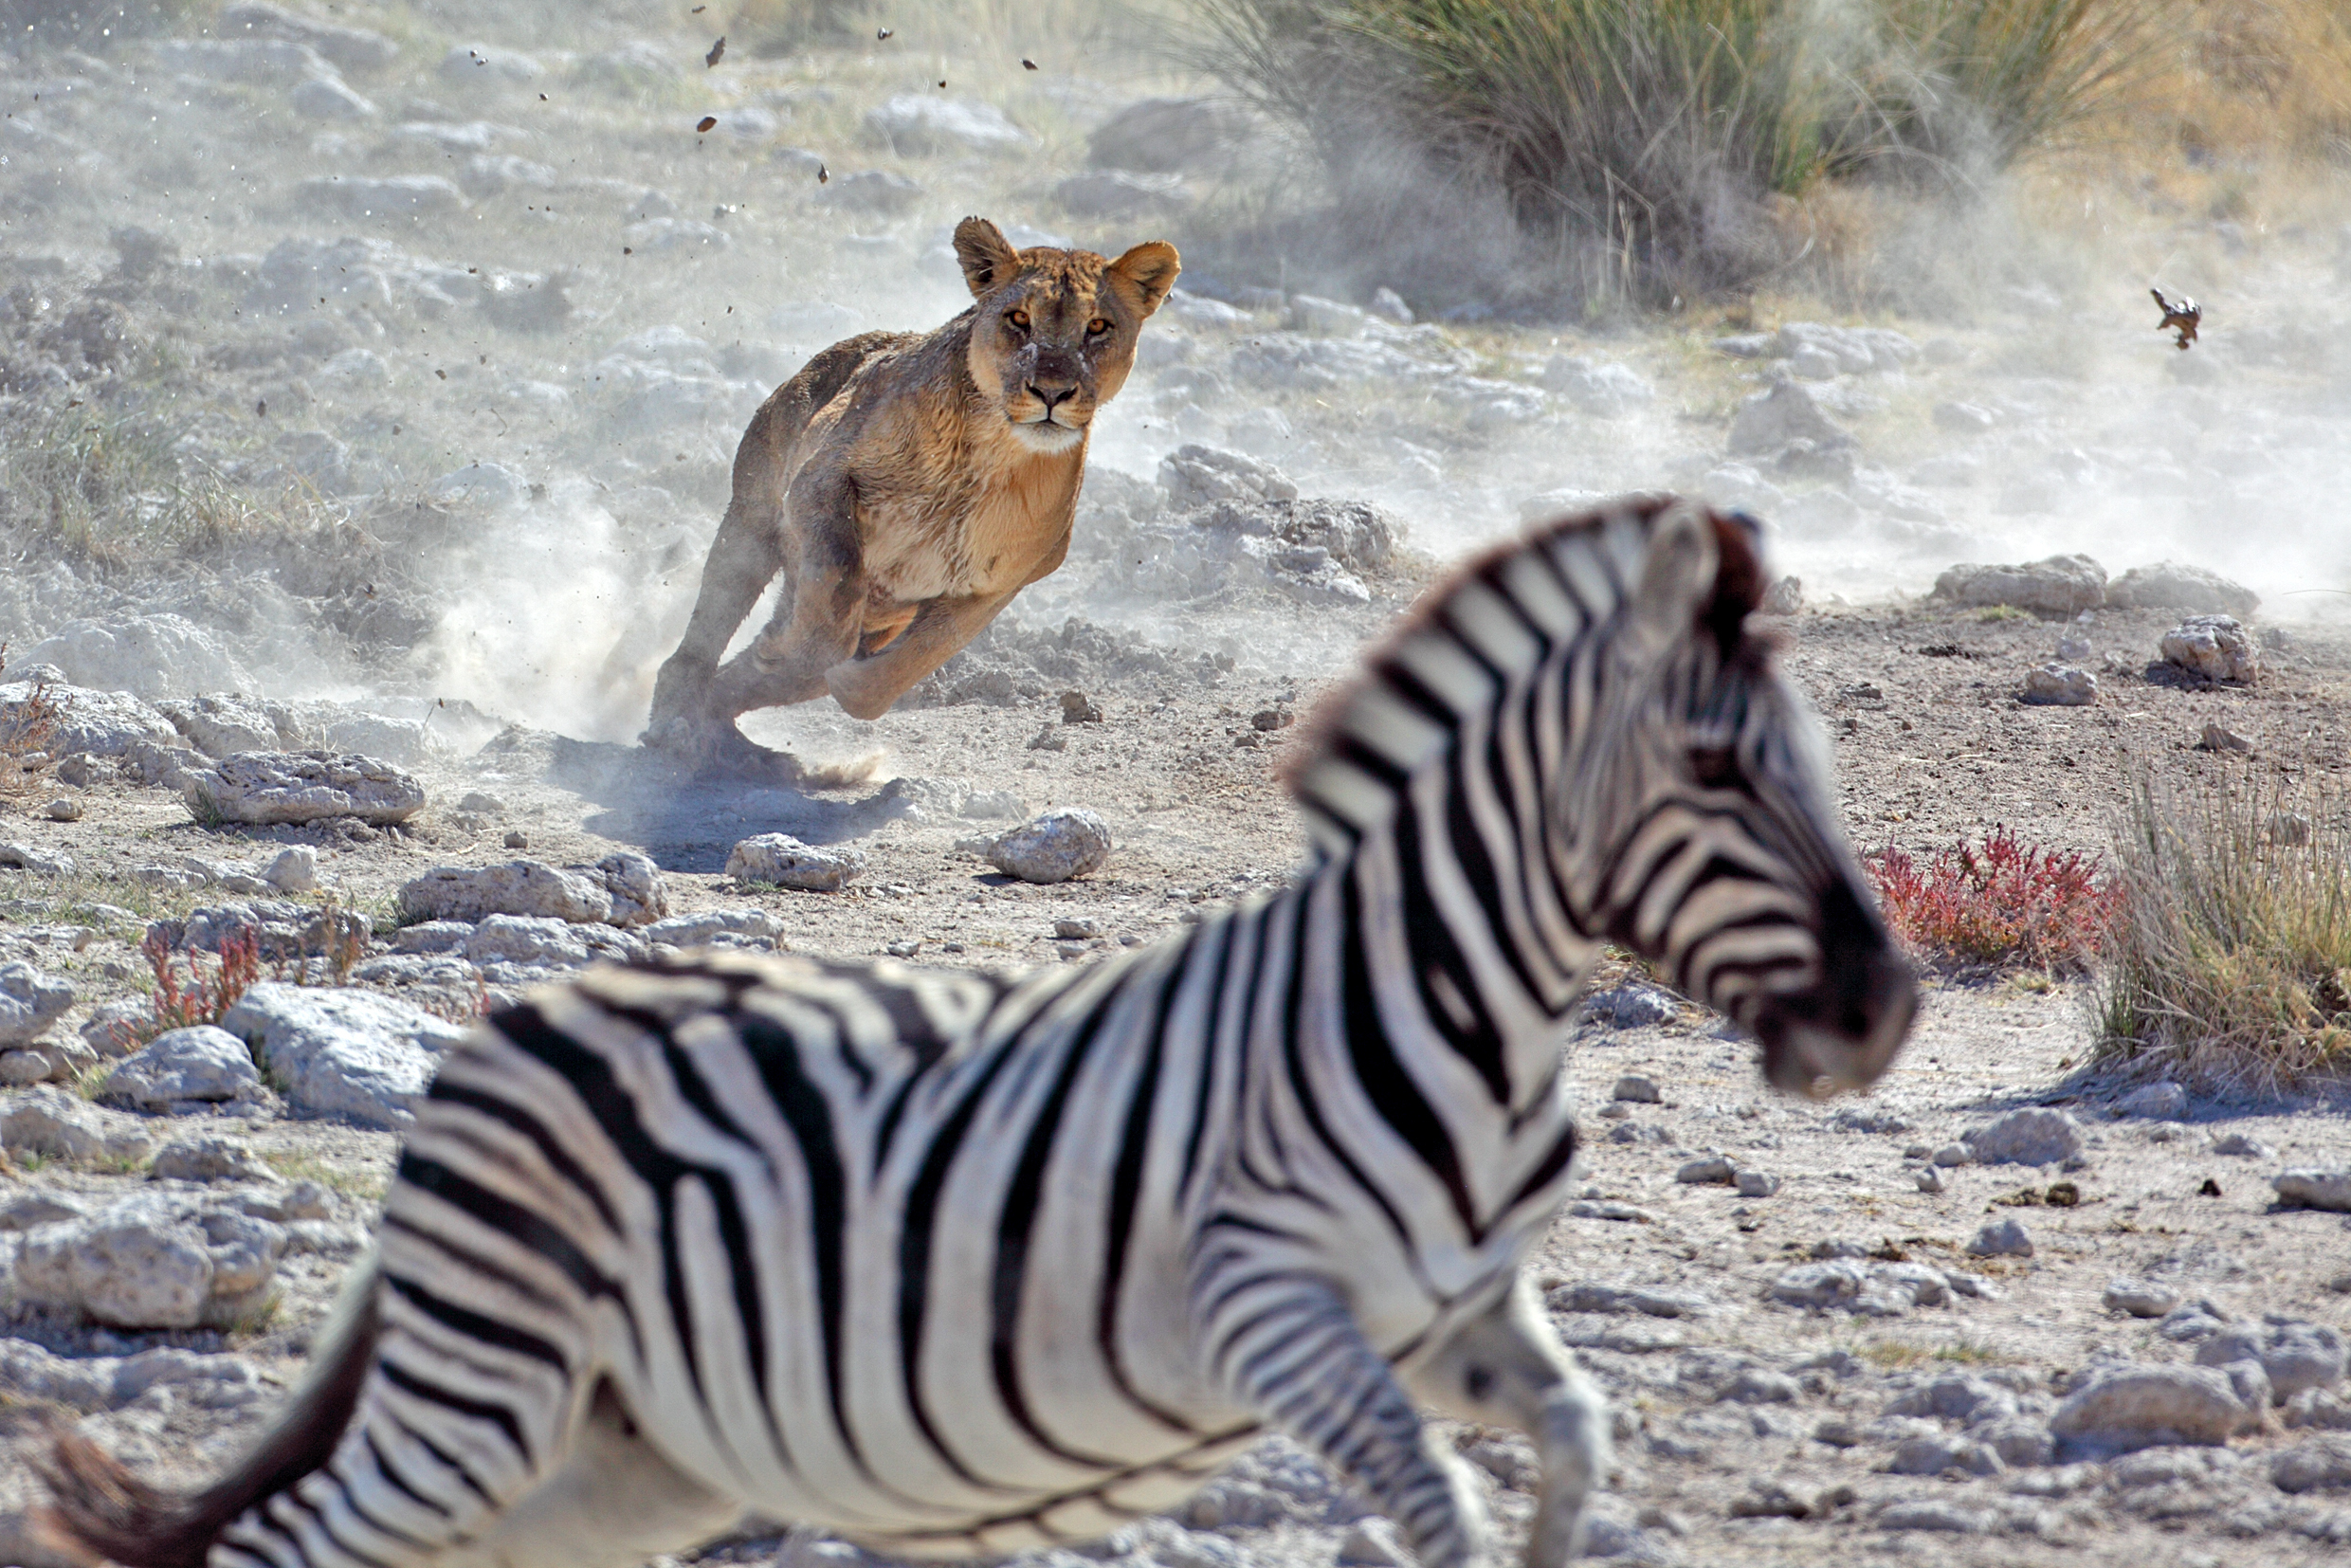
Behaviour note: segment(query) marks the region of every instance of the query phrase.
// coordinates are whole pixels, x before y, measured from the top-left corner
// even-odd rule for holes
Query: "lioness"
[[[1138,245],[1113,263],[1091,251],[1012,247],[994,225],[974,216],[957,226],[953,244],[975,305],[930,334],[865,334],[828,348],[770,396],[752,419],[735,457],[732,499],[707,557],[697,602],[680,647],[659,670],[646,741],[705,762],[758,762],[796,775],[797,765],[745,739],[732,721],[744,711],[833,696],[849,714],[871,720],[971,640],[1024,587],[1052,573],[1066,557],[1093,415],[1124,383],[1134,364],[1139,328],[1165,298],[1180,271],[1176,249],[1162,241]],[[746,650],[720,665],[726,644],[780,567],[786,585],[774,617]]]

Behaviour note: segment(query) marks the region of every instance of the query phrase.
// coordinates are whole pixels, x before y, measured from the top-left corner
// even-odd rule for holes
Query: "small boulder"
[[[2030,1232],[2021,1221],[2012,1216],[1981,1227],[1970,1244],[1968,1250],[1972,1255],[1991,1257],[2008,1256],[2030,1257],[2034,1254],[2034,1244]]]
[[[41,1227],[26,1234],[15,1267],[15,1295],[26,1304],[77,1312],[112,1326],[138,1329],[193,1327],[203,1324],[212,1294],[214,1264],[202,1229],[165,1206],[133,1200],[90,1216]]]
[[[534,860],[520,859],[484,867],[437,866],[401,885],[395,903],[403,921],[474,921],[498,914],[552,918],[580,923],[606,922],[614,913],[614,900],[601,879],[582,869],[558,869]]]
[[[2013,565],[1958,564],[1939,575],[1930,598],[1959,607],[2012,606],[2044,615],[2069,616],[2104,604],[2107,577],[2103,568],[2090,557],[2079,554],[2053,556],[2035,562]]]
[[[233,755],[205,768],[186,771],[182,787],[191,811],[199,820],[217,819],[245,824],[299,824],[338,817],[355,817],[374,825],[405,822],[425,805],[426,793],[419,780],[388,763],[355,754],[251,752]]]
[[[264,1085],[246,1045],[233,1034],[209,1024],[168,1030],[120,1061],[106,1080],[100,1097],[145,1110],[163,1110],[187,1102],[238,1102],[260,1098]]]
[[[303,987],[267,980],[250,987],[222,1019],[222,1028],[255,1044],[264,1066],[296,1109],[314,1116],[343,1116],[367,1125],[404,1128],[413,1123],[410,1103],[425,1090],[442,1057],[464,1042],[466,1030],[444,1019],[376,993],[354,989]]]
[[[0,1151],[18,1156],[31,1155],[83,1163],[101,1160],[111,1163],[132,1163],[144,1158],[155,1145],[137,1118],[104,1110],[55,1085],[41,1085],[0,1099]]]
[[[1065,807],[1046,811],[1030,822],[985,841],[981,853],[998,871],[1031,884],[1057,884],[1097,870],[1107,862],[1113,847],[1109,827],[1098,813],[1084,808]]]
[[[2246,1360],[2259,1363],[2276,1400],[2282,1403],[2307,1389],[2331,1389],[2343,1378],[2346,1363],[2343,1336],[2330,1326],[2297,1321],[2233,1323],[2207,1338],[2197,1346],[2196,1364],[2225,1368]]]
[[[2280,1491],[2294,1494],[2319,1489],[2351,1487],[2351,1439],[2330,1438],[2305,1443],[2280,1452],[2270,1461],[2270,1481]]]
[[[1654,1104],[1661,1103],[1661,1094],[1655,1081],[1646,1074],[1624,1074],[1615,1082],[1611,1098],[1615,1101]]]
[[[2186,1117],[2188,1098],[2184,1087],[2176,1082],[2161,1081],[2145,1085],[2134,1090],[2116,1103],[2114,1109],[2117,1115],[2162,1121],[2180,1121]]]
[[[1777,1195],[1781,1184],[1781,1178],[1776,1175],[1755,1167],[1742,1167],[1736,1173],[1735,1185],[1740,1196],[1752,1198],[1764,1198]]]
[[[261,880],[278,890],[290,893],[314,890],[317,885],[317,850],[311,847],[299,845],[282,848],[261,872]]]
[[[250,1145],[237,1139],[216,1136],[200,1136],[177,1140],[156,1152],[149,1172],[154,1178],[200,1182],[234,1180],[273,1184],[280,1179],[275,1172],[260,1158]]]
[[[1224,501],[1249,502],[1298,500],[1298,486],[1271,464],[1237,452],[1189,443],[1162,458],[1157,474],[1159,484],[1169,492],[1171,509],[1184,511]]]
[[[2351,1169],[2293,1168],[2283,1171],[2271,1180],[2281,1203],[2327,1211],[2351,1212]]]
[[[2071,1116],[2061,1110],[2043,1107],[2025,1107],[2006,1113],[1989,1123],[1963,1133],[1961,1140],[1977,1163],[1989,1164],[2014,1163],[2037,1166],[2062,1162],[2079,1154],[2082,1145],[2079,1126]]]
[[[2096,678],[2081,668],[2052,663],[2037,666],[2027,673],[2021,697],[2025,703],[2036,705],[2095,705],[2099,699]]]
[[[839,890],[864,872],[866,857],[854,848],[811,847],[790,835],[778,832],[758,835],[738,842],[731,850],[723,873],[740,883],[771,884],[806,891],[829,892]]]
[[[2228,615],[2201,615],[2190,618],[2164,634],[2160,645],[2163,661],[2210,681],[2250,684],[2258,681],[2259,656],[2253,641],[2237,619]]]
[[[2179,1304],[2180,1293],[2171,1286],[2138,1279],[2116,1279],[2108,1283],[2102,1295],[2102,1304],[2108,1311],[2119,1311],[2135,1318],[2153,1319],[2163,1317]]]
[[[1853,447],[1853,438],[1830,421],[1809,392],[1794,379],[1780,379],[1767,391],[1746,398],[1734,416],[1728,438],[1728,450],[1732,456],[1766,456],[1778,453],[1796,441],[1812,442],[1816,449],[1840,450]]]
[[[2259,1417],[2240,1400],[2229,1378],[2216,1369],[2165,1364],[2130,1364],[2096,1372],[2062,1402],[2050,1426],[2059,1439],[2116,1452],[2167,1444],[2217,1445]]]
[[[1708,1154],[1686,1161],[1678,1168],[1675,1174],[1676,1183],[1696,1185],[1708,1184],[1730,1184],[1735,1180],[1736,1169],[1732,1161],[1720,1154]]]
[[[0,1047],[20,1046],[34,1039],[52,1026],[76,1002],[76,992],[70,984],[47,975],[30,964],[20,960],[0,964]]]
[[[2258,596],[2249,590],[2206,569],[2166,561],[2124,572],[2108,585],[2105,603],[2111,607],[2161,609],[2250,618],[2259,606]]]

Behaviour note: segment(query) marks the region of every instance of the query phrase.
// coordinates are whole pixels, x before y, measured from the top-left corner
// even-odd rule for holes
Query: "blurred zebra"
[[[821,1525],[902,1556],[993,1553],[1087,1538],[1179,1501],[1266,1428],[1307,1444],[1396,1522],[1425,1568],[1461,1568],[1481,1555],[1477,1491],[1423,1430],[1421,1407],[1528,1432],[1545,1477],[1525,1560],[1553,1568],[1572,1555],[1587,1494],[1608,1467],[1608,1419],[1518,1274],[1563,1199],[1576,1143],[1561,1062],[1569,1013],[1604,939],[1623,943],[1757,1035],[1771,1083],[1811,1096],[1871,1083],[1905,1033],[1914,999],[1835,822],[1816,725],[1746,622],[1766,584],[1752,521],[1653,496],[1550,524],[1456,571],[1308,726],[1292,776],[1318,850],[1292,885],[1134,955],[1018,976],[720,955],[590,974],[498,1013],[441,1070],[399,1163],[378,1245],[288,1412],[225,1480],[184,1497],[150,1489],[84,1440],[64,1438],[49,1464],[57,1530],[122,1564],[369,1568],[434,1564],[615,1568],[713,1537],[748,1514]]]

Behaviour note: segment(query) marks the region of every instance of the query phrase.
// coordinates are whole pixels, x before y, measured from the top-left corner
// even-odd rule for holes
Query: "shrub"
[[[57,730],[61,714],[59,705],[45,684],[35,683],[25,699],[0,714],[0,799],[18,798],[43,786],[54,762]],[[0,664],[5,662],[7,644],[0,641]]]
[[[1526,260],[1546,260],[1556,292],[1653,301],[1747,281],[1791,259],[1772,207],[1823,180],[1884,169],[1962,183],[2064,137],[2110,105],[2145,60],[2155,0],[1856,0],[1833,27],[1814,0],[1201,0],[1206,34],[1192,58],[1308,139],[1333,176],[1342,207],[1365,186],[1394,182],[1397,144],[1465,191],[1499,191],[1525,241]]]
[[[2096,862],[2073,852],[2054,852],[2030,845],[2005,827],[1996,825],[1978,848],[1962,842],[1922,862],[1891,847],[1871,859],[1869,867],[1887,923],[1901,939],[1927,957],[1966,965],[2023,964],[2052,970],[2083,969],[2098,949],[2115,914],[2113,884],[2099,877]]]
[[[219,960],[210,979],[192,952],[187,958],[188,977],[183,986],[176,973],[171,948],[158,935],[150,933],[140,947],[155,976],[153,1009],[156,1033],[201,1024],[216,1025],[261,975],[257,937],[248,931],[223,938]]]
[[[2106,943],[2096,994],[2097,1061],[2144,1066],[2221,1087],[2264,1089],[2351,1069],[2351,831],[2342,800],[2326,791],[2294,791],[2275,775],[2249,772],[2189,787],[2139,780],[2125,802],[2118,838],[2119,915]]]

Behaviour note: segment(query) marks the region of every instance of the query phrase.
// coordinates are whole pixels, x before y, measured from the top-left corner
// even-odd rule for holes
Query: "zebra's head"
[[[1591,538],[1630,587],[1597,670],[1586,743],[1570,748],[1557,827],[1572,846],[1568,880],[1595,930],[1662,968],[1681,990],[1728,1014],[1761,1042],[1763,1073],[1778,1089],[1815,1098],[1872,1084],[1885,1070],[1907,1030],[1917,1002],[1913,972],[1892,944],[1839,822],[1819,720],[1778,667],[1773,642],[1749,623],[1768,582],[1756,521],[1690,503],[1651,498],[1603,520]]]

